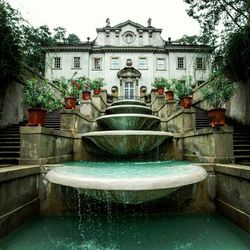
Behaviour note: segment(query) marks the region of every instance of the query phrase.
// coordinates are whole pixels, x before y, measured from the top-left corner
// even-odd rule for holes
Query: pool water
[[[138,177],[143,178],[156,177],[168,174],[169,175],[175,175],[181,173],[192,173],[196,170],[190,162],[184,161],[177,161],[173,160],[171,161],[153,161],[155,162],[147,161],[99,161],[80,161],[70,162],[64,163],[64,168],[58,168],[59,172],[67,175],[69,173],[76,176],[84,174],[84,176],[92,177],[97,178],[136,178]]]
[[[31,220],[6,237],[0,240],[0,250],[52,250],[57,249],[64,250],[121,250],[141,250],[181,250],[185,249],[206,250],[250,250],[250,236],[232,223],[219,215],[215,214],[190,214],[186,215],[180,214],[142,214],[138,213],[134,214],[114,214],[108,213],[104,215],[90,213],[82,215],[78,217],[69,216],[57,217],[53,216],[41,217]]]

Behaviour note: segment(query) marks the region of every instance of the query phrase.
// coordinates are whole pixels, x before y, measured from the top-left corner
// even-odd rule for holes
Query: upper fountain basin
[[[96,119],[97,122],[106,126],[110,129],[119,130],[141,130],[145,129],[146,130],[152,128],[153,126],[161,121],[161,119],[157,117],[152,115],[138,114],[116,114],[112,115],[105,115],[100,117]]]
[[[111,104],[111,106],[124,105],[137,105],[146,106],[146,103],[138,100],[130,99],[126,99],[124,100],[120,100],[115,102]]]
[[[126,104],[122,105],[112,106],[106,109],[106,114],[113,114],[130,113],[149,114],[152,114],[152,112],[151,108],[145,106],[139,105]]]
[[[173,137],[172,133],[167,132],[155,131],[128,130],[112,130],[110,131],[99,131],[86,133],[82,134],[82,138],[87,138],[94,142],[96,145],[105,151],[115,155],[123,156],[143,154],[156,148],[167,139]]]

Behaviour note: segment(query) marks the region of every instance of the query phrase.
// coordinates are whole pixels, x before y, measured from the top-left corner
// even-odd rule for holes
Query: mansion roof
[[[55,52],[80,51],[92,53],[119,52],[147,52],[158,53],[181,52],[211,52],[211,47],[207,45],[185,44],[181,44],[170,40],[166,41],[160,37],[162,29],[157,29],[151,25],[151,19],[149,18],[147,27],[129,20],[111,27],[108,17],[106,21],[106,26],[102,28],[97,28],[97,37],[92,41],[89,40],[85,42],[76,43],[72,44],[58,44],[55,46],[47,47],[43,48],[48,52]]]

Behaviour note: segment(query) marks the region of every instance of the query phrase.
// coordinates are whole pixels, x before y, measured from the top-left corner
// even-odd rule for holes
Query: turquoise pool
[[[0,250],[52,250],[57,249],[64,250],[119,250],[127,250],[131,249],[136,250],[180,250],[184,249],[207,250],[250,250],[250,236],[232,223],[224,218],[216,214],[190,214],[186,215],[180,214],[125,214],[121,215],[109,213],[102,215],[93,214],[89,213],[78,217],[69,216],[57,217],[51,216],[45,217],[41,217],[31,220],[6,237],[0,240]]]

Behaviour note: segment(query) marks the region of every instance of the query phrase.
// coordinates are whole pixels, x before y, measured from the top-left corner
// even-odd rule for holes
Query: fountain
[[[67,163],[62,167],[54,168],[48,173],[46,177],[50,182],[64,186],[72,187],[77,189],[79,193],[106,202],[129,204],[137,204],[147,202],[164,197],[184,186],[190,185],[204,180],[207,176],[206,171],[202,168],[186,162],[170,161],[130,161],[131,156],[140,156],[141,159],[145,153],[149,153],[161,145],[164,141],[172,139],[173,135],[169,132],[159,131],[160,118],[152,115],[152,111],[144,102],[133,100],[122,100],[114,103],[106,111],[106,115],[97,118],[96,121],[99,125],[106,127],[111,130],[88,132],[81,135],[83,140],[89,139],[100,148],[106,152],[119,158],[121,157],[126,159],[126,161],[109,161],[105,162],[89,161]],[[149,130],[155,127],[159,129],[155,131]]]

